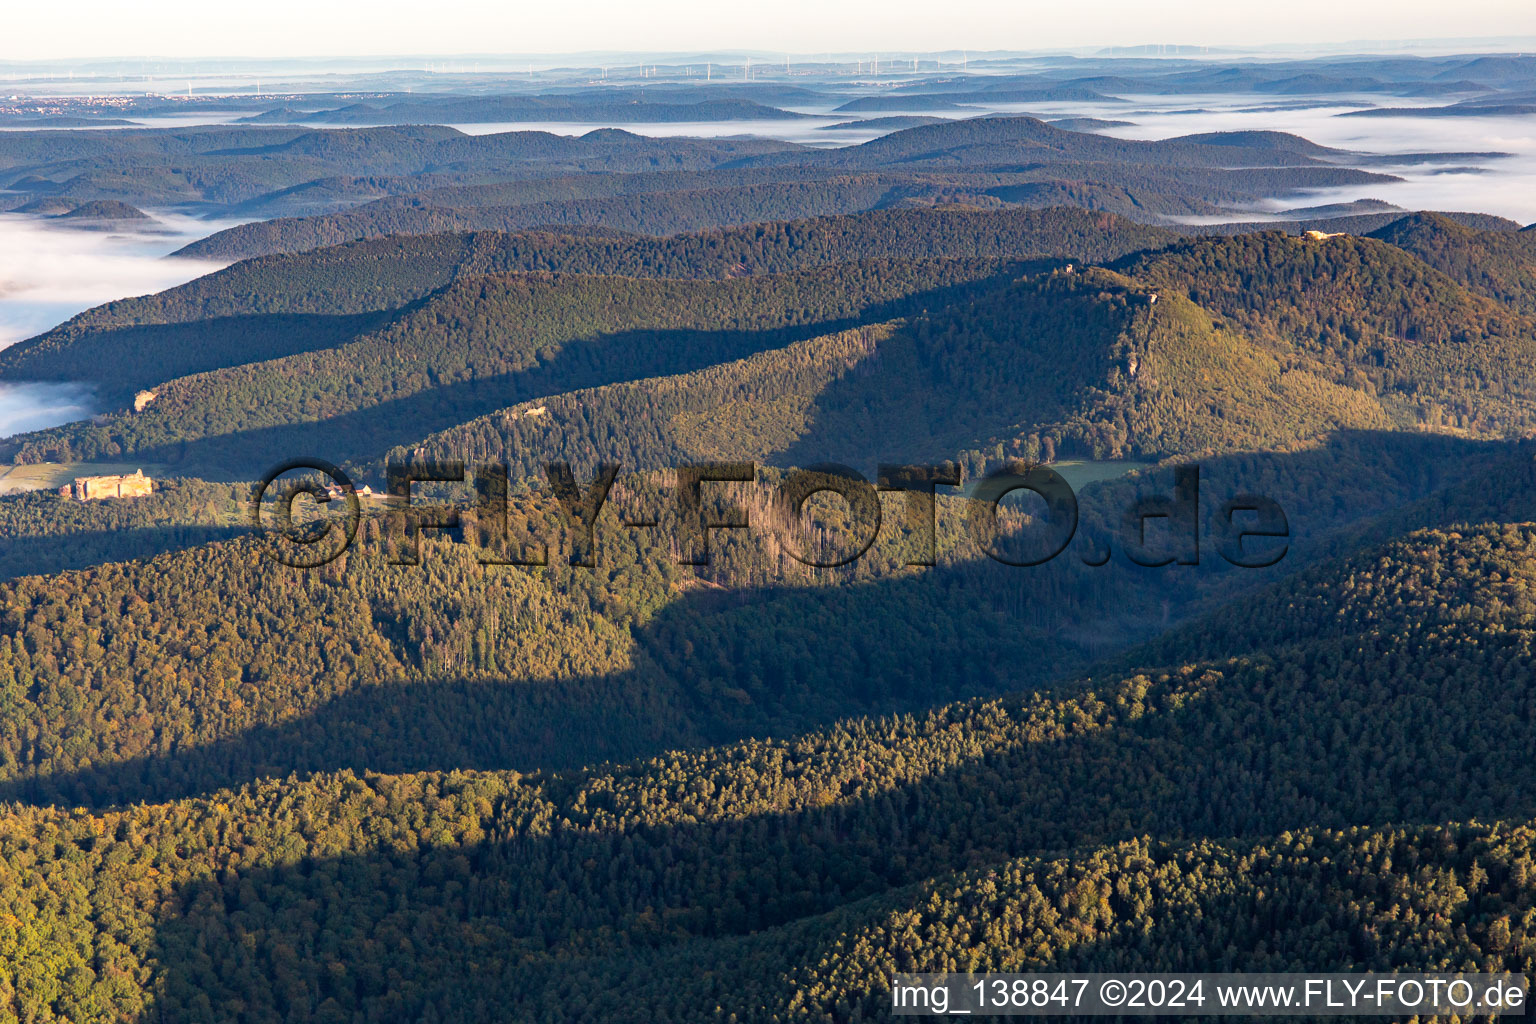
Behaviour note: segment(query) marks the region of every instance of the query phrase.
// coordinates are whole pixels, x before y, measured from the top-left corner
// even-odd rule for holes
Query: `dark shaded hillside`
[[[98,200],[83,203],[60,215],[58,219],[72,221],[105,221],[112,222],[145,221],[151,219],[144,212],[129,204],[117,201]]]
[[[1206,189],[1202,198],[1189,195],[1180,182],[1139,175],[1107,175],[1115,184],[1103,183],[1103,168],[1073,166],[965,174],[868,172],[805,177],[798,172],[785,172],[792,181],[775,181],[763,170],[660,176],[589,176],[565,189],[538,187],[544,183],[480,189],[450,188],[380,199],[342,212],[241,224],[188,245],[176,255],[227,260],[312,249],[386,235],[540,228],[601,227],[658,236],[759,222],[955,204],[994,211],[1014,204],[1035,209],[1064,206],[1113,212],[1145,221],[1163,215],[1212,214],[1221,211],[1214,201],[1240,202],[1245,194],[1239,180]]]
[[[924,714],[854,721],[785,741],[758,740],[570,774],[438,772],[407,776],[332,774],[261,783],[206,799],[95,814],[17,808],[5,821],[5,905],[25,911],[38,899],[70,943],[22,929],[23,948],[69,952],[21,959],[27,991],[71,970],[82,995],[135,1003],[120,978],[152,980],[158,1016],[266,1019],[327,1006],[379,1020],[431,1011],[448,1019],[605,1017],[619,990],[631,1010],[664,999],[681,1020],[733,992],[746,1018],[766,1016],[765,1007],[824,1005],[857,1020],[883,1006],[879,980],[900,969],[1177,969],[1182,967],[1531,970],[1530,718],[1530,527],[1497,527],[1417,535],[1327,571],[1384,612],[1379,623],[1334,622],[1338,601],[1320,601],[1312,635],[1245,655],[1099,678],[1072,691],[957,704]],[[1448,590],[1414,566],[1465,561],[1497,567],[1497,604],[1474,576]],[[1395,592],[1468,610],[1420,631]],[[1291,617],[1283,596],[1231,612]]]
[[[1130,257],[1114,265],[1153,287],[1175,289],[1261,343],[1269,344],[1299,367],[1309,367],[1335,381],[1374,396],[1398,425],[1488,433],[1526,433],[1532,428],[1530,382],[1536,369],[1536,321],[1467,289],[1397,247],[1375,240],[1344,236],[1318,240],[1268,233],[1224,239],[1207,238],[1181,243],[1161,252]]]
[[[0,133],[0,208],[25,218],[141,206],[252,221],[186,251],[240,262],[179,288],[101,306],[0,353],[0,381],[86,380],[106,412],[0,443],[21,486],[143,463],[153,494],[80,501],[48,490],[0,497],[0,1022],[690,1022],[884,1021],[895,971],[1509,971],[1536,977],[1536,330],[1529,229],[1483,214],[1410,214],[1368,197],[1320,205],[1307,188],[1379,184],[1390,160],[1458,173],[1498,153],[1345,154],[1281,132],[1214,133],[1141,143],[1014,116],[920,122],[842,150],[755,140],[518,132],[471,137],[441,126],[282,127],[296,115],[343,121],[509,117],[774,117],[780,109],[952,109],[1038,99],[1253,94],[1251,112],[1324,117],[1339,98],[1421,96],[1454,112],[1513,110],[1536,97],[1536,58],[1513,55],[1226,59],[1174,46],[1129,56],[975,53],[935,71],[808,64],[716,85],[709,67],[649,67],[636,85],[587,87],[604,69],[341,72],[330,95],[222,98],[257,124],[200,129]],[[472,479],[421,481],[402,503],[462,520],[404,537],[393,497],[364,496],[351,549],[312,571],[278,564],[281,485],[254,509],[252,479],[299,455],[320,456],[379,489],[385,459],[468,460]],[[18,97],[0,121],[209,115],[214,97]],[[1226,223],[1198,236],[1140,222],[1286,207],[1284,227]],[[299,530],[335,529],[349,503],[314,490],[296,503]],[[892,490],[892,463],[943,463],[933,498]],[[686,465],[751,462],[688,499]],[[1068,478],[1076,503],[997,486]]]
[[[280,354],[255,339],[178,356],[174,345],[136,336],[130,344],[113,333],[134,325],[191,323],[217,318],[312,314],[328,317],[391,310],[423,297],[461,276],[537,271],[646,277],[721,278],[746,274],[781,273],[823,265],[872,259],[984,258],[1014,260],[1047,257],[1100,261],[1173,241],[1175,234],[1114,216],[1067,209],[991,211],[942,209],[879,212],[745,227],[658,239],[616,235],[525,233],[515,235],[477,234],[385,239],[290,256],[273,256],[245,262],[157,295],[117,301],[85,312],[46,334],[0,351],[0,377],[12,379],[93,379],[112,387],[145,386],[216,365],[234,365]],[[153,368],[137,356],[150,348],[164,356]],[[241,332],[254,328],[260,338],[260,320],[241,320]],[[351,336],[344,330],[331,333],[334,345]],[[296,341],[288,351],[303,351],[306,345]]]
[[[858,146],[829,150],[805,149],[753,156],[704,172],[609,174],[466,187],[452,183],[420,185],[404,180],[381,185],[392,196],[333,213],[236,226],[187,247],[182,253],[229,260],[311,248],[389,234],[587,224],[663,235],[707,227],[917,204],[960,202],[988,206],[1011,202],[1034,207],[1068,203],[1156,222],[1183,215],[1207,215],[1312,188],[1394,180],[1389,176],[1342,166],[1343,154],[1282,133],[1221,133],[1157,142],[1128,141],[1057,128],[1033,118],[1005,117],[949,121],[903,129]]]
[[[111,452],[180,465],[220,477],[254,478],[292,452],[327,449],[333,458],[360,460],[378,457],[391,447],[525,399],[615,381],[687,371],[784,345],[795,339],[941,305],[981,287],[1008,268],[992,260],[890,261],[874,260],[783,275],[756,275],[720,281],[534,274],[462,278],[421,303],[408,307],[376,330],[328,348],[215,370],[159,384],[150,407],[9,439],[7,447],[19,461],[103,459]]]
[[[1536,315],[1536,232],[1478,230],[1435,213],[1419,213],[1393,222],[1371,233],[1372,237],[1388,242],[1414,255],[1471,290],[1498,300],[1528,315]]]
[[[22,436],[11,442],[17,459],[136,457],[211,473],[257,474],[281,452],[317,450],[376,469],[385,451],[418,446],[480,458],[511,453],[524,474],[557,455],[585,467],[616,458],[635,468],[659,468],[680,457],[731,452],[733,457],[794,462],[867,458],[876,446],[905,458],[1140,457],[1291,445],[1341,429],[1386,427],[1392,420],[1373,394],[1331,380],[1334,370],[1289,366],[1269,349],[1218,325],[1199,307],[1171,293],[1156,306],[1147,286],[1105,271],[1051,272],[1010,285],[1002,267],[963,261],[888,264],[876,261],[781,277],[747,277],[724,282],[639,281],[626,278],[466,278],[377,331],[339,346],[166,382],[147,410]],[[869,335],[851,350],[798,340],[900,316],[916,317],[877,345]]]
[[[1282,446],[1347,427],[1384,427],[1389,419],[1371,399],[1302,371],[1286,372],[1270,352],[1217,328],[1200,308],[1172,296],[1153,307],[1144,286],[1109,272],[1052,273],[998,285],[906,321],[807,341],[694,373],[538,397],[418,442],[432,456],[510,460],[515,477],[537,477],[545,460],[563,460],[589,471],[603,460],[650,470],[704,459],[753,460],[796,466],[829,461],[861,465],[877,457],[911,461],[959,458],[971,466],[995,458],[1130,457]],[[419,445],[414,442],[391,453],[397,459]]]

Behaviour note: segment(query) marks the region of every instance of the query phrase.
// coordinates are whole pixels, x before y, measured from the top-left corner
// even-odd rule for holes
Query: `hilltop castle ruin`
[[[77,477],[72,484],[60,488],[60,494],[81,501],[86,501],[107,498],[146,496],[152,493],[152,481],[139,468],[132,474],[111,476]]]

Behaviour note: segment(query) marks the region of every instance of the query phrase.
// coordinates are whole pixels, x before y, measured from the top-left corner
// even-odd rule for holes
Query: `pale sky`
[[[409,54],[569,53],[583,50],[680,51],[741,48],[797,53],[1007,49],[1018,50],[1153,43],[1240,45],[1536,35],[1536,0],[1058,0],[666,0],[539,0],[535,3],[474,0],[266,0],[233,4],[217,0],[72,0],[68,4],[8,3],[0,39],[0,59],[24,60],[77,57],[322,56]]]

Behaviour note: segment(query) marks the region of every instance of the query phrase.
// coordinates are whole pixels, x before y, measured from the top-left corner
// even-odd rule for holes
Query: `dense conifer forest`
[[[541,96],[334,94],[307,111],[240,101],[241,124],[157,130],[8,132],[0,140],[0,204],[96,215],[132,203],[248,220],[179,252],[230,264],[166,291],[110,301],[0,351],[0,384],[67,381],[92,388],[97,415],[0,439],[0,461],[48,487],[0,496],[0,1020],[89,1022],[868,1021],[888,1018],[891,975],[909,971],[1536,971],[1536,234],[1498,218],[1361,205],[1312,237],[1305,207],[1274,223],[1175,224],[1321,186],[1388,182],[1385,165],[1280,132],[1205,133],[1144,143],[1025,116],[948,118],[983,94],[1019,103],[1210,86],[1200,70],[1177,83],[1146,64],[1139,78],[953,77],[888,95],[839,96],[849,114],[901,112],[874,141],[830,148],[756,138],[652,138],[623,131],[467,133],[388,119],[774,120],[807,99],[799,86],[670,85],[633,104],[607,88]],[[271,518],[291,492],[256,482],[297,457],[333,463],[362,487],[351,545],[315,569],[282,564],[295,542]],[[1362,63],[1351,90],[1414,97],[1519,71],[1423,58],[1443,80]],[[84,501],[57,488],[96,464],[152,466],[152,495]],[[294,531],[343,537],[350,503],[304,477]],[[1299,87],[1270,65],[1227,69],[1264,95]],[[406,500],[384,494],[402,465],[422,478]],[[927,492],[896,480],[915,465],[940,482]]]

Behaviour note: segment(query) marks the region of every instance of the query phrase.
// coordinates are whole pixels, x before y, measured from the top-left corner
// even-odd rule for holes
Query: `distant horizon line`
[[[1536,52],[1536,35],[1513,36],[1423,37],[1360,39],[1331,42],[1237,43],[1195,43],[1153,42],[1134,44],[1083,44],[1029,49],[948,47],[933,49],[874,47],[863,49],[788,50],[739,47],[619,50],[615,49],[576,50],[340,53],[257,56],[234,54],[117,54],[22,57],[0,56],[0,68],[84,64],[139,65],[168,62],[276,64],[374,63],[396,61],[525,61],[632,59],[697,63],[718,57],[761,60],[772,64],[787,58],[808,63],[862,60],[873,58],[962,60],[1041,59],[1056,57],[1131,57],[1170,58],[1224,55],[1258,55],[1300,59],[1334,56],[1372,55],[1381,51],[1435,50],[1423,56],[1494,55],[1525,56]],[[424,70],[404,67],[397,70]]]

